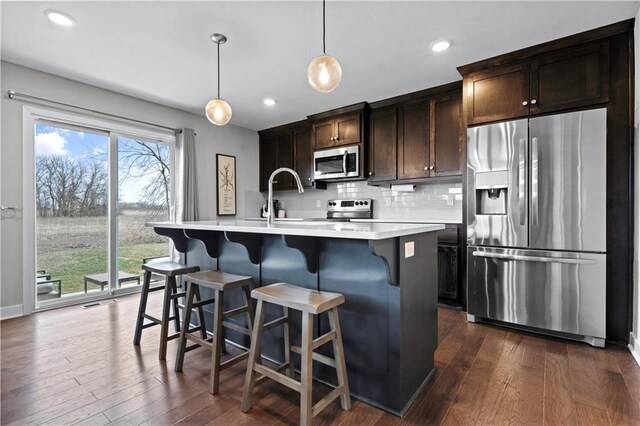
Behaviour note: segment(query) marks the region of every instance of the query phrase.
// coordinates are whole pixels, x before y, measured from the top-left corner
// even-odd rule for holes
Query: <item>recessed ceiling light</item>
[[[431,47],[432,51],[437,52],[441,52],[446,50],[450,47],[451,43],[449,41],[445,40],[441,40],[433,43]]]
[[[62,12],[52,10],[48,10],[44,12],[48,18],[53,22],[57,24],[62,26],[69,27],[73,26],[75,21],[72,17]]]
[[[269,98],[267,98],[263,100],[263,103],[268,106],[273,106],[277,104],[277,101],[275,99]]]

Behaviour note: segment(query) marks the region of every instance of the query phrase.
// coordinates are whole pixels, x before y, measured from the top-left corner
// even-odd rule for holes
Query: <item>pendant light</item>
[[[213,42],[217,44],[217,98],[209,101],[205,108],[206,118],[213,124],[219,126],[226,125],[230,120],[232,116],[232,112],[231,108],[227,102],[220,98],[220,45],[226,43],[227,37],[222,34],[214,33],[210,37]]]
[[[314,58],[309,65],[307,73],[309,83],[314,90],[323,93],[328,93],[334,90],[339,84],[341,80],[342,74],[341,66],[337,60],[331,56],[326,55],[325,4],[325,0],[323,0],[323,55]]]

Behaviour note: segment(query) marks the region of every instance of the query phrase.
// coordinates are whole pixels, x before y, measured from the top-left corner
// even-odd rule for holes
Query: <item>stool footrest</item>
[[[344,386],[338,386],[314,405],[312,409],[312,417],[314,417],[319,413],[342,394],[344,390]]]
[[[174,340],[174,339],[178,339],[180,337],[180,333],[179,332],[168,336],[167,339],[167,341]]]
[[[194,342],[199,345],[204,346],[211,348],[213,345],[211,339],[204,339],[200,337],[190,334],[186,334],[185,337],[186,339],[191,341]]]
[[[182,292],[172,293],[174,294],[170,295],[170,298],[175,300],[176,299],[181,298],[186,296],[186,291],[180,291]]]
[[[152,292],[157,291],[164,290],[165,286],[163,285],[157,285],[159,286],[150,287],[148,290],[148,292]]]
[[[285,316],[281,317],[266,323],[263,326],[263,330],[266,331],[274,327],[284,324],[288,321],[288,316]]]
[[[326,365],[330,366],[334,368],[337,368],[335,360],[327,356],[314,352],[312,352],[312,356],[313,360],[317,361]],[[300,347],[298,346],[291,346],[291,351],[298,354],[302,355],[302,351]]]
[[[162,324],[162,321],[159,319],[150,315],[145,313],[146,314],[143,314],[144,319],[150,322],[143,323],[143,327],[149,327],[154,325],[158,325]]]
[[[249,330],[244,326],[239,325],[228,321],[222,321],[222,326],[227,328],[249,336],[251,336],[251,334]]]
[[[257,372],[263,375],[300,393],[301,391],[301,383],[283,374],[265,366],[260,364],[256,364],[253,368]]]
[[[211,298],[213,299],[202,300],[202,301],[192,303],[192,309],[195,308],[197,308],[205,305],[212,304],[215,302],[215,298]]]
[[[242,353],[237,355],[225,361],[220,364],[220,369],[222,370],[232,366],[248,358],[249,352],[244,352]]]
[[[323,345],[336,338],[337,336],[336,332],[333,330],[313,340],[312,345],[312,349],[314,350]]]
[[[279,367],[272,368],[272,370],[277,372],[281,372],[289,368],[290,363],[284,363],[278,366]],[[259,385],[268,379],[270,378],[264,375],[261,375],[255,379],[255,385]]]
[[[244,313],[248,311],[248,306],[246,305],[241,307],[229,310],[223,313],[223,318],[226,318],[238,315]]]
[[[198,348],[202,346],[198,344],[193,344],[195,345],[186,346],[185,348],[185,352],[189,352],[190,351]]]

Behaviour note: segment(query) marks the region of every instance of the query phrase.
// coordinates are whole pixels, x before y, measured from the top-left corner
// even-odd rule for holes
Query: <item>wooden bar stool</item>
[[[179,305],[177,299],[186,295],[185,291],[177,292],[177,286],[176,277],[187,273],[200,271],[198,266],[189,266],[168,260],[161,261],[151,261],[142,265],[142,269],[145,271],[143,285],[141,291],[140,300],[133,343],[139,346],[143,329],[157,325],[161,325],[161,331],[159,353],[159,359],[163,361],[166,357],[167,345],[168,341],[179,337],[180,325]],[[149,292],[164,290],[161,320],[146,313]],[[159,274],[165,276],[165,285],[151,288],[150,283],[152,273]],[[172,319],[174,323],[175,334],[169,335],[169,323]],[[170,316],[171,305],[173,308],[173,315]]]
[[[300,393],[300,404],[301,408],[300,425],[309,425],[314,417],[338,397],[340,397],[342,410],[350,410],[351,403],[342,341],[337,307],[346,301],[342,294],[315,291],[284,283],[278,283],[252,290],[251,296],[258,301],[244,388],[241,409],[244,412],[250,411],[252,405],[253,389],[256,381],[261,381],[265,378],[270,378]],[[301,382],[296,381],[292,374],[288,376],[279,372],[283,368],[272,369],[259,364],[261,339],[263,331],[269,324],[289,324],[288,315],[264,325],[265,312],[264,307],[265,302],[297,310],[302,312],[302,340],[301,347],[287,345],[285,352],[285,368],[288,361],[292,370],[289,350],[301,355]],[[312,403],[312,360],[334,367],[337,371],[338,386],[316,404]],[[331,331],[313,340],[314,316],[328,311]],[[315,352],[314,350],[331,341],[333,345],[334,359]],[[256,379],[256,373],[261,373],[262,377]]]
[[[225,345],[222,328],[223,327],[251,336],[253,320],[253,308],[250,298],[250,291],[253,278],[246,276],[240,276],[218,271],[211,270],[191,273],[186,276],[186,280],[189,284],[183,319],[183,327],[180,334],[178,350],[175,365],[175,371],[178,372],[182,370],[185,353],[200,346],[206,346],[212,350],[210,381],[210,394],[218,394],[220,371],[246,359],[249,355],[248,351],[235,356],[222,363],[220,362],[221,354]],[[189,320],[193,309],[197,309],[201,324],[204,324],[204,318],[203,305],[214,304],[213,337],[207,338],[206,329],[198,327],[192,329],[188,329]],[[225,311],[223,306],[224,298],[224,291],[242,287],[244,306]],[[242,326],[225,320],[225,319],[241,314],[246,314],[247,327]],[[200,287],[205,287],[214,290],[214,298],[201,301]],[[197,344],[186,347],[187,339]],[[192,333],[198,330],[202,333],[200,338]]]

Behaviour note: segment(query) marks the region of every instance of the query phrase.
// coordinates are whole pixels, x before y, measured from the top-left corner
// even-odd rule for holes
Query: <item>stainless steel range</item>
[[[468,320],[491,319],[585,341],[595,346],[604,346],[606,315],[606,109],[591,110],[494,124],[468,129],[468,196],[467,209],[468,231]]]
[[[332,220],[366,219],[372,218],[373,199],[356,199],[354,200],[328,200],[327,205],[327,219]]]

